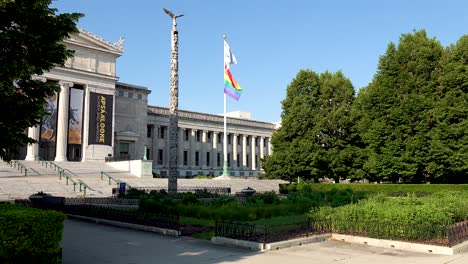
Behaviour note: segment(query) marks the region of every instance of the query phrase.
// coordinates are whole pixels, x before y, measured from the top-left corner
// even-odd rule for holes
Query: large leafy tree
[[[34,79],[33,76],[39,76],[56,66],[62,65],[68,57],[73,55],[72,50],[67,50],[62,41],[73,33],[78,32],[76,24],[81,15],[77,13],[56,14],[57,10],[49,7],[52,0],[1,0],[0,5],[0,104],[1,108],[0,123],[0,158],[9,161],[19,146],[34,142],[24,131],[29,127],[37,125],[45,114],[45,109],[46,98],[51,95],[59,89],[56,84],[49,82],[42,82]]]
[[[408,34],[403,34],[397,47],[393,42],[389,44],[386,52],[380,59],[377,72],[372,82],[358,96],[362,118],[359,123],[361,134],[367,146],[366,151],[367,158],[364,167],[371,179],[376,180],[415,182],[429,180],[432,176],[428,166],[431,159],[428,155],[430,145],[429,134],[434,125],[433,107],[436,99],[435,92],[437,85],[436,78],[439,61],[443,53],[443,46],[435,39],[428,38],[425,31],[421,30]]]
[[[468,36],[462,36],[456,44],[447,48],[440,61],[437,77],[438,86],[435,92],[435,96],[439,99],[435,101],[432,118],[434,124],[430,134],[430,146],[428,154],[430,158],[427,168],[433,182],[452,183],[468,182],[467,173],[468,175],[468,68]]]
[[[264,159],[263,166],[267,174],[281,178],[291,180],[299,176],[304,178],[317,180],[324,177],[336,179],[347,178],[354,168],[354,159],[356,151],[355,141],[357,135],[353,129],[350,109],[354,99],[354,90],[352,84],[341,72],[333,73],[326,72],[320,75],[308,70],[301,70],[288,87],[286,98],[282,103],[283,110],[282,115],[282,126],[272,135],[273,154]]]

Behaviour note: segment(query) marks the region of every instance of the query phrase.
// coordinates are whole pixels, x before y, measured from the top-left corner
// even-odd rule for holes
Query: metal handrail
[[[18,161],[14,160],[13,159],[10,163],[10,166],[16,168],[21,171],[22,174],[23,172],[23,168],[24,170],[24,176],[27,176],[27,167]]]
[[[108,181],[110,186],[111,184],[111,180],[112,180],[118,185],[121,183],[123,182],[121,181],[117,179],[116,179],[105,172],[103,171],[101,171],[101,180],[103,180],[104,175],[108,177]],[[128,184],[126,184],[128,188],[133,188]],[[118,186],[116,186],[118,187],[120,186]]]
[[[66,185],[68,185],[70,181],[73,185],[73,191],[76,191],[76,185],[79,185],[79,192],[84,192],[84,195],[86,195],[86,189],[91,189],[88,185],[81,180],[74,180],[71,175],[66,175],[65,171],[72,173],[74,173],[69,170],[61,167],[55,163],[51,161],[44,160],[38,156],[37,160],[42,163],[43,167],[45,162],[45,164],[46,169],[49,164],[49,167],[54,169],[59,175],[59,180],[62,180],[62,176],[66,178]]]

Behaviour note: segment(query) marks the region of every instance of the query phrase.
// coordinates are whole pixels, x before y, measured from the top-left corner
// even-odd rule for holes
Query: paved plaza
[[[66,220],[63,242],[63,264],[92,263],[138,264],[157,263],[172,263],[176,264],[187,263],[253,263],[283,264],[287,263],[310,264],[319,263],[323,264],[332,263],[361,264],[389,263],[394,264],[441,264],[445,263],[456,264],[468,264],[468,254],[461,254],[450,256],[434,255],[409,252],[365,246],[360,246],[332,241],[315,243],[273,251],[261,252],[255,252],[211,244],[211,242],[187,237],[168,237],[156,234],[96,224],[74,220]]]

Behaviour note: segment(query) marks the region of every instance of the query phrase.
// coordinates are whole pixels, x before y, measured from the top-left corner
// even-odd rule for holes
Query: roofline
[[[241,121],[250,122],[267,125],[272,125],[274,130],[275,124],[275,123],[268,122],[262,121],[253,120],[249,119],[244,119],[240,118],[232,117],[227,116],[227,119],[231,119]],[[219,118],[223,118],[223,115],[212,114],[208,113],[199,112],[184,110],[179,110],[179,112],[189,113],[203,115],[215,117]],[[148,105],[148,108],[156,108],[163,109],[169,111],[169,108],[165,107],[156,106],[150,105]]]

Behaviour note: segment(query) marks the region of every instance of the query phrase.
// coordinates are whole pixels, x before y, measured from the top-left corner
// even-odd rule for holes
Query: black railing
[[[218,236],[263,243],[280,241],[318,234],[332,233],[366,237],[380,239],[385,239],[450,247],[468,240],[468,221],[463,222],[448,226],[431,226],[423,224],[419,225],[403,225],[378,222],[362,221],[328,220],[309,220],[289,224],[267,225],[259,225],[237,222],[216,221],[215,228],[215,236]]]
[[[457,223],[448,227],[448,235],[449,245],[450,247],[454,245],[468,241],[468,221],[464,221],[464,222]]]
[[[180,193],[191,193],[200,194],[207,193],[224,195],[228,195],[232,192],[230,187],[209,187],[187,186],[185,187],[183,186],[179,187],[178,186],[177,192]],[[147,192],[156,191],[161,191],[163,190],[167,192],[167,187],[159,186],[147,186],[143,187],[131,187],[134,189]]]
[[[89,205],[110,206],[121,206],[138,207],[141,200],[137,199],[129,199],[109,198],[87,197],[85,198],[65,198],[65,205]]]
[[[323,223],[318,224],[308,221],[304,221],[293,223],[284,224],[264,225],[249,224],[249,223],[234,222],[216,221],[215,226],[215,236],[219,236],[242,240],[252,241],[264,243],[268,243],[298,238],[313,235],[330,233],[330,229],[324,228],[325,226],[329,226],[329,220],[322,220]]]

